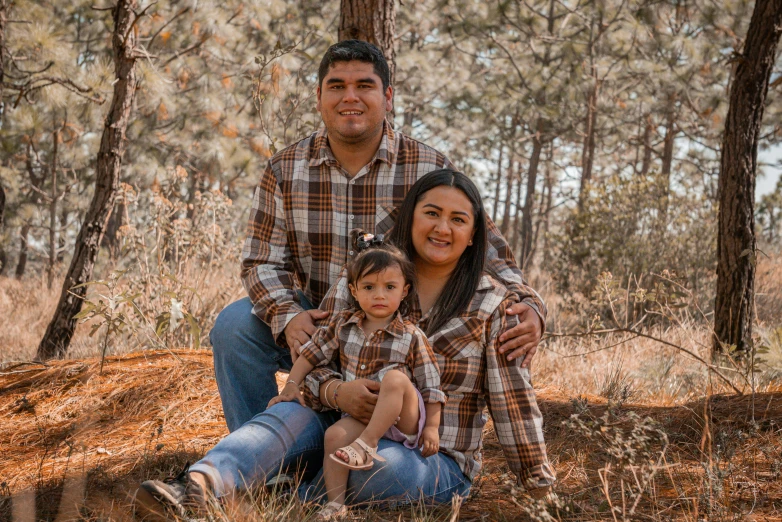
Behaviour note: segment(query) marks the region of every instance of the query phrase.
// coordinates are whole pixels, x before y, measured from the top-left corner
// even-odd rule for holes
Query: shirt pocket
[[[484,345],[480,336],[472,335],[473,330],[469,329],[467,324],[458,324],[459,320],[454,318],[442,328],[445,335],[434,336],[430,341],[436,354],[441,376],[441,386],[444,391],[456,392],[466,394],[482,391],[485,369]]]
[[[398,208],[392,205],[376,205],[375,234],[387,234],[395,223],[398,213]]]

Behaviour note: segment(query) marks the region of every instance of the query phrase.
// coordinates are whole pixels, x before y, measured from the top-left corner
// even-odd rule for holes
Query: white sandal
[[[331,459],[341,465],[353,470],[367,470],[372,468],[374,464],[374,459],[385,463],[386,459],[377,454],[377,447],[371,447],[361,439],[359,437],[350,445],[340,448],[336,451],[341,451],[348,455],[348,462],[336,456],[336,452],[329,455]],[[360,448],[364,450],[366,454],[363,458],[352,444],[357,444]]]
[[[324,522],[338,520],[344,517],[348,512],[347,507],[343,504],[333,501],[326,504],[318,513],[316,517],[316,520]]]

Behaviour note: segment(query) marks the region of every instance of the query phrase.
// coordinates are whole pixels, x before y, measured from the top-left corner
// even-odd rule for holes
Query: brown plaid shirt
[[[373,159],[352,178],[340,167],[329,147],[325,128],[274,155],[271,159],[254,194],[247,235],[242,254],[242,282],[253,303],[253,313],[270,326],[277,342],[283,344],[282,334],[289,321],[303,310],[297,300],[296,288],[301,289],[313,305],[318,306],[326,292],[337,279],[350,254],[349,234],[352,229],[359,228],[375,233],[387,233],[395,221],[396,211],[410,188],[422,175],[450,164],[443,154],[386,126],[381,143]],[[492,223],[490,227],[487,267],[545,320],[545,307],[537,294],[525,284],[508,246]]]
[[[440,450],[454,458],[466,476],[473,480],[480,470],[483,429],[487,420],[485,410],[487,406],[494,422],[494,427],[510,468],[527,490],[548,486],[555,482],[555,473],[548,460],[542,427],[542,416],[537,404],[528,369],[521,367],[521,358],[510,361],[498,353],[500,333],[517,323],[516,316],[505,316],[507,307],[518,301],[518,296],[485,274],[467,311],[450,321],[439,331],[429,337],[440,371],[441,388],[448,400],[443,407],[440,430]],[[324,409],[316,399],[319,395],[319,384],[338,375],[334,369],[318,368],[307,377],[305,395],[313,409]],[[340,307],[350,299],[346,278],[342,277],[326,296],[323,304]],[[426,327],[428,315],[422,316],[418,302],[407,318],[422,328]]]
[[[332,361],[338,352],[342,375],[345,381],[365,378],[380,382],[385,374],[392,369],[403,371],[417,387],[426,403],[433,402],[445,403],[445,395],[440,389],[440,376],[435,356],[425,334],[412,323],[406,320],[398,313],[387,327],[376,331],[367,338],[359,325],[365,314],[362,310],[345,310],[333,316],[327,327],[319,329],[308,343],[300,348],[300,355],[316,366],[324,366]]]

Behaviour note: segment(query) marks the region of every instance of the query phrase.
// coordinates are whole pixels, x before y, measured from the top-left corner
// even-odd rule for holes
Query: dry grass
[[[0,377],[0,440],[4,441],[0,462],[4,494],[0,507],[0,520],[10,520],[13,506],[22,510],[26,491],[37,491],[36,519],[54,520],[62,496],[77,499],[82,519],[122,520],[128,517],[128,499],[141,479],[164,476],[199,456],[226,434],[209,352],[179,351],[174,353],[144,352],[109,358],[102,374],[97,373],[98,360],[58,361],[47,366],[23,365],[7,369]],[[656,419],[670,441],[663,466],[656,472],[653,487],[644,493],[637,518],[657,520],[731,520],[752,514],[758,520],[770,520],[782,514],[782,387],[769,387],[766,392],[741,397],[718,395],[673,406],[630,404],[612,410],[612,424],[631,431],[638,421],[632,414]],[[617,442],[592,440],[562,424],[575,413],[586,419],[598,419],[610,409],[607,400],[591,395],[577,399],[548,385],[539,390],[550,453],[560,478],[559,491],[572,510],[561,518],[572,520],[612,520],[606,499],[621,500],[618,482],[604,490],[598,474],[610,460],[601,449]],[[473,496],[460,508],[460,520],[520,520],[531,505],[515,500],[502,453],[490,424],[487,428],[484,472],[473,488]],[[357,518],[373,520],[449,520],[450,509],[418,506],[391,513],[376,510],[355,513]],[[230,507],[237,510],[224,519],[262,519],[273,504],[280,508],[285,502],[259,493]],[[289,507],[287,520],[299,520],[306,513],[300,505]],[[651,452],[660,450],[660,441],[648,441]]]

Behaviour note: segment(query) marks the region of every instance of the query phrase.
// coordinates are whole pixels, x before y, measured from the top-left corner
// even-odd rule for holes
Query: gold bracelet
[[[323,394],[325,403],[327,407],[331,409],[335,409],[334,406],[329,403],[328,396],[328,390],[331,385],[333,385],[336,380],[337,379],[331,379],[325,384],[325,389]]]
[[[338,396],[338,391],[340,387],[344,384],[344,380],[335,387],[335,390],[333,396],[334,403],[335,407],[334,409],[341,412],[342,410],[339,408],[337,400]]]

